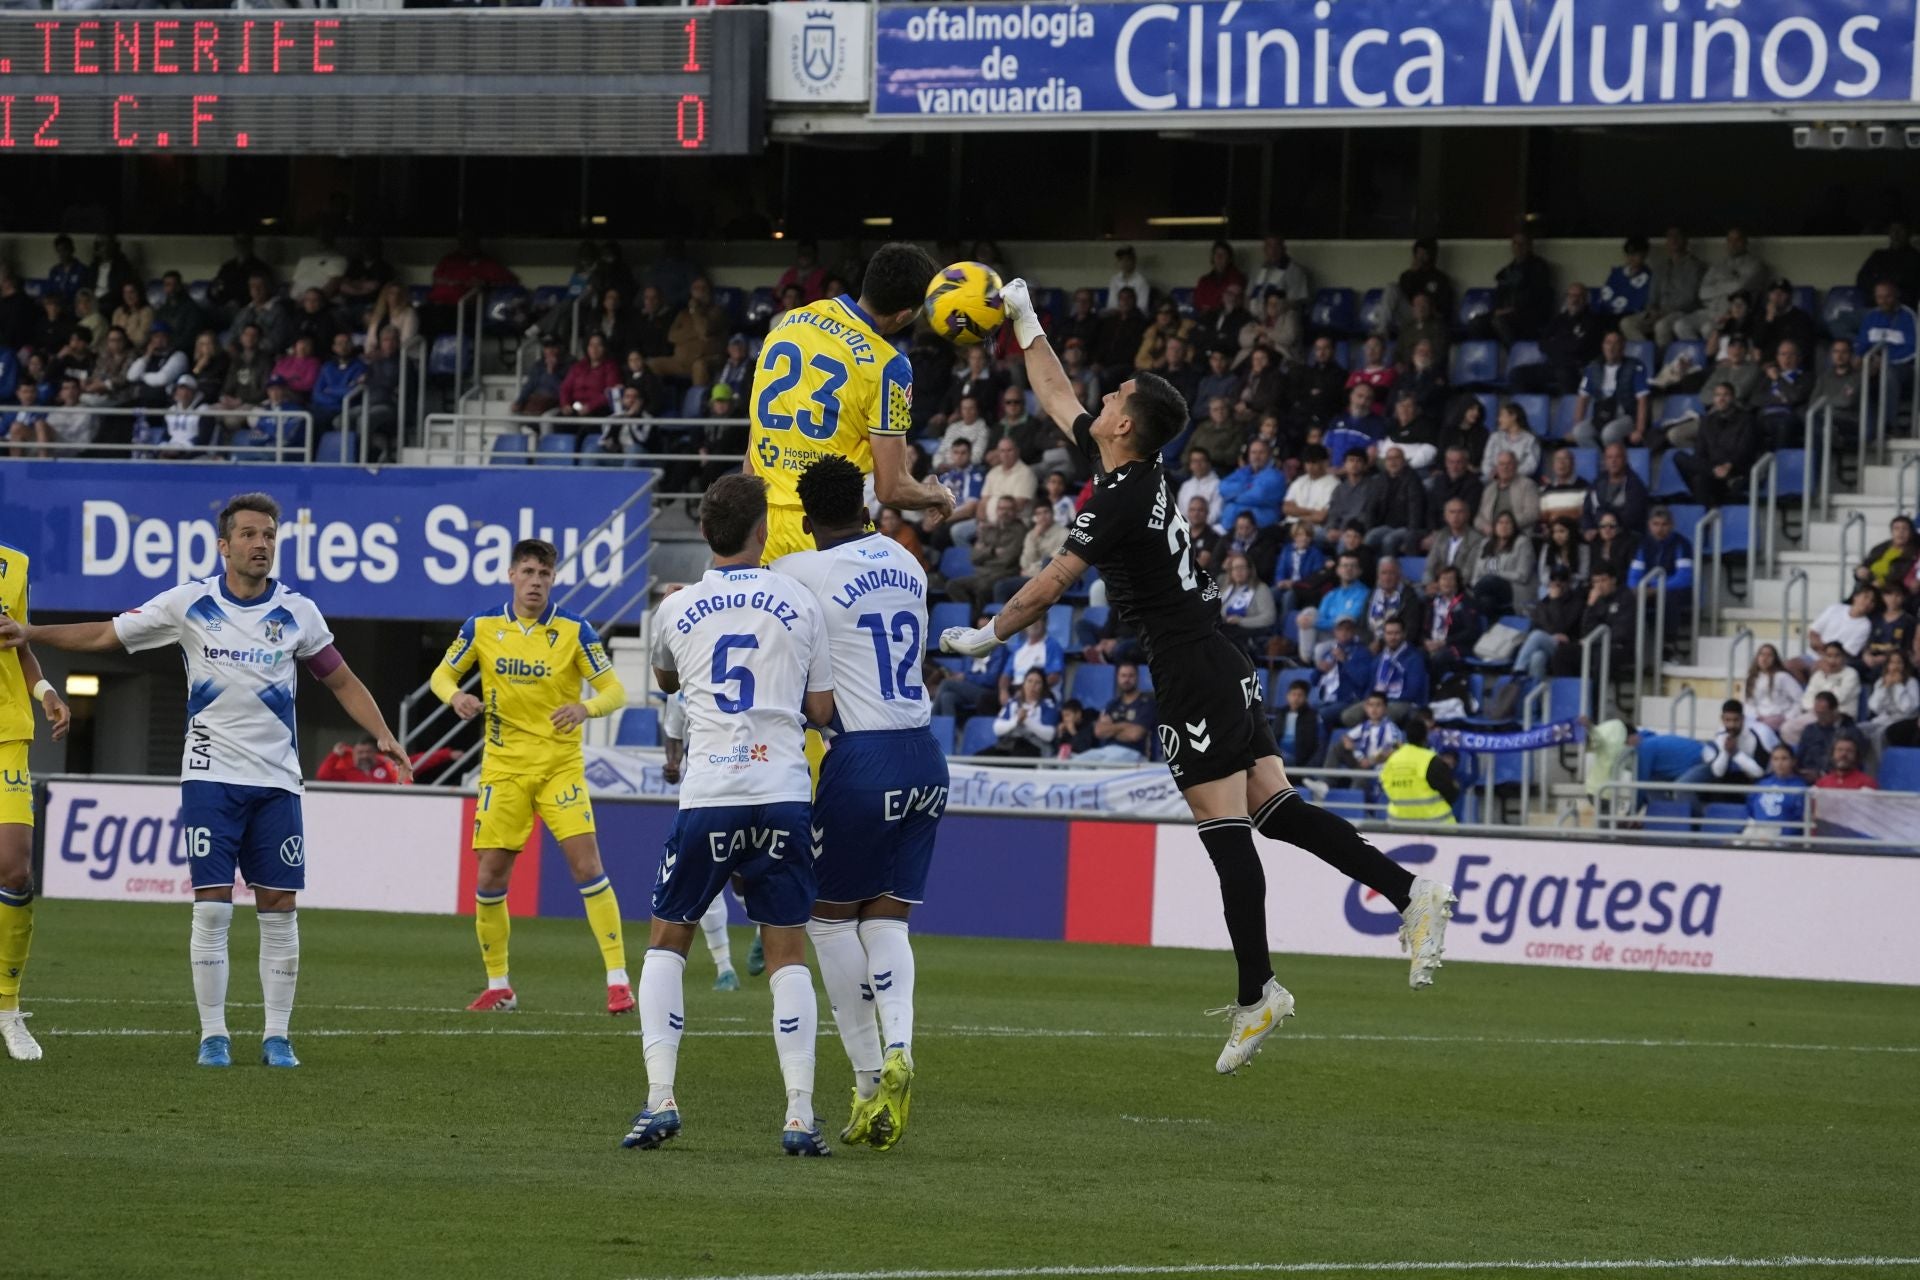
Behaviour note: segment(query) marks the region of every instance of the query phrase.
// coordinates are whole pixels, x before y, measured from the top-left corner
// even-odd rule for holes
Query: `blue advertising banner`
[[[554,542],[564,558],[585,544],[578,561],[558,577],[562,591],[582,577],[602,587],[621,581],[647,554],[646,524],[651,497],[644,496],[596,534],[594,529],[652,475],[630,470],[296,467],[140,462],[51,462],[0,463],[0,539],[31,556],[31,606],[37,611],[117,612],[139,604],[166,588],[220,571],[215,517],[230,495],[258,490],[275,496],[283,511],[275,575],[310,596],[330,618],[456,619],[503,600],[510,548],[520,538],[539,537]]]
[[[1182,3],[1002,3],[882,5],[876,25],[874,111],[883,116],[982,118],[1094,114],[1126,116],[1239,112],[1415,112],[1423,118],[1561,109],[1601,118],[1631,112],[1700,115],[1818,104],[1913,104],[1915,97],[1918,0],[1190,0]]]
[[[1585,727],[1579,720],[1564,720],[1521,730],[1487,732],[1438,727],[1431,732],[1429,745],[1438,750],[1460,750],[1483,753],[1500,753],[1523,752],[1585,740]]]

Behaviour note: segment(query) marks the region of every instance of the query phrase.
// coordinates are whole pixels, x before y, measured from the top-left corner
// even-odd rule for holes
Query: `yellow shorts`
[[[768,539],[761,564],[769,565],[782,556],[796,552],[816,550],[817,545],[814,538],[802,528],[803,512],[799,507],[768,506]]]
[[[474,849],[521,850],[530,836],[536,810],[557,841],[597,830],[581,762],[576,761],[545,778],[525,772],[489,776],[483,769],[475,812]]]
[[[0,824],[34,825],[32,781],[28,766],[29,742],[22,740],[0,743]]]

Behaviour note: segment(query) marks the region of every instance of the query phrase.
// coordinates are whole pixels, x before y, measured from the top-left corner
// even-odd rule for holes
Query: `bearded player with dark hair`
[[[1104,397],[1098,415],[1086,414],[1040,326],[1025,281],[1013,280],[1003,290],[1007,317],[1024,352],[1030,384],[1045,411],[1101,473],[1063,548],[986,627],[948,629],[941,641],[947,652],[976,657],[1022,632],[1094,566],[1107,584],[1109,601],[1142,637],[1158,700],[1160,745],[1220,879],[1225,918],[1238,968],[1237,1001],[1216,1011],[1230,1018],[1230,1035],[1215,1068],[1225,1075],[1246,1064],[1294,1007],[1294,998],[1274,978],[1267,943],[1264,875],[1252,832],[1301,847],[1388,898],[1403,914],[1402,943],[1411,956],[1410,986],[1429,986],[1440,959],[1452,897],[1442,884],[1414,877],[1368,842],[1345,820],[1308,802],[1289,783],[1263,711],[1256,673],[1243,651],[1219,633],[1217,589],[1196,566],[1160,455],[1188,421],[1186,402],[1170,384],[1152,373],[1140,373]]]

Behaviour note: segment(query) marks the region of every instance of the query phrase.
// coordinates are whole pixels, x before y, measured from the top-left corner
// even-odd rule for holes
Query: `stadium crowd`
[[[1366,295],[1322,287],[1276,235],[1245,265],[1224,241],[1192,284],[1154,283],[1123,244],[1105,289],[1037,289],[1047,329],[1088,409],[1140,369],[1166,377],[1192,405],[1192,426],[1166,453],[1195,560],[1221,581],[1222,623],[1284,691],[1273,701],[1287,760],[1368,767],[1392,750],[1415,711],[1505,719],[1538,681],[1580,672],[1582,636],[1607,623],[1616,672],[1634,662],[1635,589],[1657,568],[1669,593],[1690,594],[1695,555],[1683,517],[1745,499],[1749,469],[1766,452],[1799,444],[1809,404],[1830,401],[1836,435],[1857,432],[1861,363],[1887,359],[1904,398],[1914,369],[1920,254],[1900,223],[1820,311],[1731,228],[1710,264],[1675,227],[1657,249],[1633,235],[1598,288],[1557,277],[1522,231],[1493,280],[1465,288],[1443,269],[1437,242],[1415,241],[1405,270]],[[0,431],[17,457],[54,445],[129,444],[154,457],[207,456],[207,449],[304,448],[360,393],[376,457],[405,434],[400,365],[417,341],[450,342],[461,297],[484,290],[488,332],[541,345],[509,406],[532,438],[559,436],[586,453],[668,455],[661,492],[693,494],[739,464],[759,340],[792,307],[859,289],[861,246],[848,240],[831,262],[804,240],[779,278],[752,292],[719,288],[678,242],[639,269],[614,241],[583,243],[567,284],[530,291],[469,236],[449,249],[424,286],[403,283],[374,238],[341,249],[328,235],[284,271],[262,259],[244,233],[211,280],[188,282],[175,270],[144,283],[113,235],[99,236],[84,262],[63,235],[39,277],[0,267]],[[969,622],[1004,601],[1060,547],[1091,482],[1085,465],[1037,415],[1009,336],[958,350],[923,327],[903,344],[914,369],[917,466],[954,492],[955,519],[928,531],[888,508],[878,524],[922,557],[954,609]],[[1097,600],[1077,621],[958,671],[927,664],[938,710],[994,729],[971,740],[1002,754],[1150,758],[1154,712],[1135,635]],[[1802,773],[1825,773],[1822,725],[1859,726],[1861,756],[1915,740],[1912,526],[1901,522],[1864,567],[1858,626],[1815,628],[1807,652],[1772,677],[1803,700],[1777,727]],[[938,246],[940,260],[981,260],[1008,278],[1020,269],[991,241]],[[1113,671],[1097,699],[1065,697],[1068,660]],[[1834,640],[1853,687],[1826,670]]]

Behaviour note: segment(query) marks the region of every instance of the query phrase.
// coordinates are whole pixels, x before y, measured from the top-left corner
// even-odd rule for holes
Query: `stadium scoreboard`
[[[758,152],[764,137],[766,20],[758,10],[694,9],[475,11],[63,11],[0,15],[0,152],[116,153],[726,155]]]

